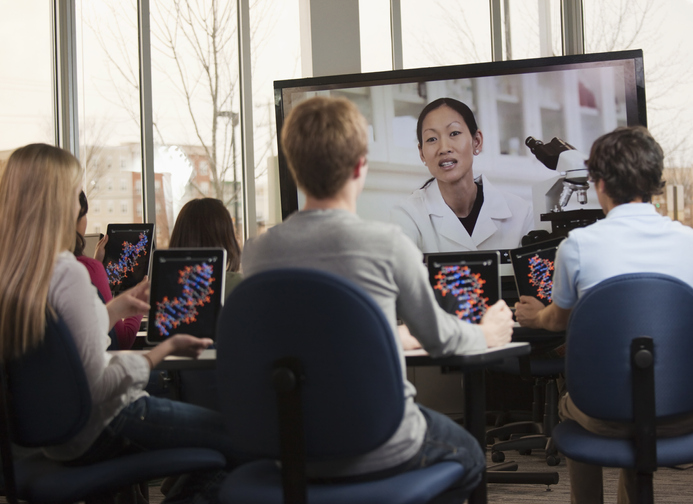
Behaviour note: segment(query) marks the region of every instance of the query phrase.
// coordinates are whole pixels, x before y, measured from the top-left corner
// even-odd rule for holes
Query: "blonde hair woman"
[[[86,270],[72,254],[79,205],[78,200],[82,171],[78,161],[67,151],[44,144],[33,144],[18,149],[10,156],[0,182],[0,276],[3,280],[0,290],[0,357],[4,360],[20,357],[43,340],[46,317],[57,317],[64,321],[74,339],[85,369],[93,404],[90,418],[83,430],[66,443],[43,449],[53,459],[85,464],[131,452],[170,447],[195,446],[216,448],[230,456],[231,448],[224,431],[220,413],[166,399],[149,397],[142,389],[147,384],[151,369],[167,355],[195,356],[212,341],[185,335],[176,335],[145,354],[112,356],[105,351],[109,343],[108,332],[118,319],[148,312],[148,283],[144,282],[105,305],[99,298]]]

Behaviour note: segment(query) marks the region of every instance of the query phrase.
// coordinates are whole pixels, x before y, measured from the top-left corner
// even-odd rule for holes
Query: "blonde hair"
[[[354,169],[360,158],[368,153],[368,137],[366,120],[355,105],[346,98],[314,97],[300,103],[289,114],[283,126],[281,137],[282,148],[297,186],[313,197],[323,199],[335,196],[352,175]]]
[[[45,144],[31,144],[16,150],[8,160],[0,182],[0,274],[3,283],[0,289],[0,356],[3,360],[20,356],[43,341],[47,312],[52,312],[47,301],[49,287],[56,256],[64,250],[72,250],[76,231],[77,191],[81,181],[81,168],[77,159],[65,150]]]

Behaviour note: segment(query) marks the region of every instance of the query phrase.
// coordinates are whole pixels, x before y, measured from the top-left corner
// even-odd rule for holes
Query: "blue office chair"
[[[524,455],[529,454],[535,449],[544,450],[546,455],[546,461],[549,466],[554,466],[560,464],[560,459],[551,437],[553,429],[558,423],[558,396],[557,379],[564,369],[564,358],[533,359],[529,357],[509,359],[491,369],[494,371],[522,376],[524,379],[534,378],[532,420],[512,422],[487,430],[487,444],[492,445],[492,462],[503,462],[505,458],[504,451],[515,450]],[[501,440],[495,443],[495,437]]]
[[[222,469],[226,464],[225,456],[215,450],[191,448],[159,450],[126,456],[86,466],[69,467],[48,459],[40,453],[23,458],[14,457],[11,442],[24,447],[39,447],[59,444],[67,441],[79,432],[88,419],[92,404],[84,369],[73,340],[64,322],[51,320],[49,316],[44,342],[40,347],[16,360],[9,361],[0,371],[2,383],[0,402],[0,454],[2,458],[5,496],[11,504],[17,503],[19,499],[38,504],[60,504],[86,500],[102,500],[110,494],[139,482],[199,470]]]
[[[220,500],[225,503],[265,504],[287,502],[298,504],[308,501],[312,504],[370,503],[413,504],[433,501],[463,475],[466,468],[455,462],[444,462],[388,478],[365,482],[328,484],[307,482],[306,463],[352,457],[368,452],[388,440],[400,424],[404,409],[402,362],[399,356],[391,329],[381,310],[365,292],[347,280],[325,272],[303,269],[280,269],[248,277],[232,293],[221,312],[217,334],[217,367],[221,409],[238,450],[251,458],[264,459],[246,464],[233,471],[221,487]]]
[[[587,415],[604,420],[635,423],[636,429],[635,439],[615,439],[592,434],[573,421],[563,421],[554,429],[553,438],[558,448],[565,456],[584,463],[612,467],[634,468],[637,472],[639,502],[653,502],[652,474],[658,466],[671,466],[693,461],[693,433],[675,438],[656,438],[655,424],[657,420],[693,413],[693,396],[690,392],[693,375],[691,360],[693,353],[693,289],[678,279],[661,274],[643,273],[622,275],[607,280],[590,289],[572,310],[567,333],[566,366],[567,389],[575,405]]]

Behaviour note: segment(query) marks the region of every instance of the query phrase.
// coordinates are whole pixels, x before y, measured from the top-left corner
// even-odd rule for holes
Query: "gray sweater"
[[[364,288],[382,309],[392,328],[393,335],[397,335],[397,318],[403,320],[411,332],[432,356],[458,354],[487,348],[481,328],[459,320],[441,309],[435,299],[421,253],[396,225],[362,220],[356,215],[344,210],[312,210],[298,212],[260,236],[246,243],[242,255],[242,269],[244,278],[269,269],[285,267],[304,267],[324,270],[345,277]],[[427,424],[414,401],[416,392],[414,386],[406,380],[406,369],[400,338],[396,338],[405,385],[405,412],[399,429],[384,445],[359,457],[314,466],[309,469],[313,476],[342,476],[368,473],[396,466],[408,460],[417,453],[424,439]]]

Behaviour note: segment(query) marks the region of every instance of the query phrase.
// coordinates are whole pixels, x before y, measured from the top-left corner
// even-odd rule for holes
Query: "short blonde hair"
[[[76,230],[77,190],[81,181],[82,170],[76,158],[65,150],[45,144],[31,144],[16,150],[8,160],[0,181],[0,274],[3,283],[0,289],[0,358],[6,359],[20,356],[39,344],[43,339],[48,308],[47,298],[52,272],[56,257],[61,251],[73,249]]]
[[[360,158],[368,153],[368,137],[366,120],[355,105],[345,98],[314,97],[300,103],[289,114],[283,126],[281,137],[282,148],[297,186],[308,194],[319,199],[329,198],[337,194],[351,176]]]

